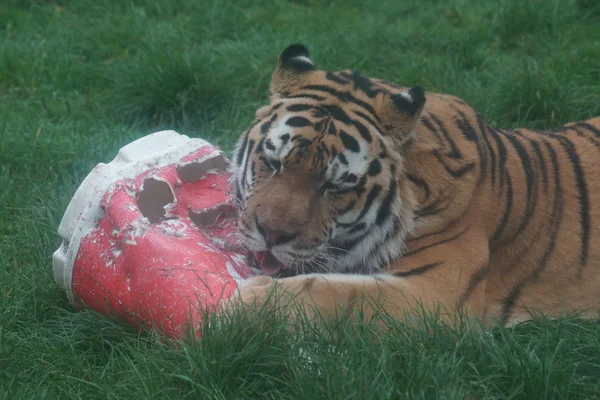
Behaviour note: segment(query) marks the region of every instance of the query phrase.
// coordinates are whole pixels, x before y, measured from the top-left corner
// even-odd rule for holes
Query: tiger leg
[[[252,311],[263,310],[283,314],[294,319],[298,317],[298,312],[302,313],[302,318],[336,321],[343,317],[360,310],[362,317],[369,321],[378,311],[402,318],[405,310],[418,306],[420,298],[418,289],[406,279],[385,274],[377,275],[316,274],[309,274],[281,279],[274,279],[262,276],[248,279],[240,287],[226,308],[237,306],[246,307]]]
[[[291,278],[278,279],[262,276],[249,279],[242,284],[227,307],[241,305],[255,310],[265,307],[278,311],[293,305],[291,312],[301,311],[309,318],[320,317],[336,319],[359,309],[363,318],[370,319],[377,311],[402,320],[408,311],[440,311],[442,316],[450,316],[460,309],[464,309],[468,314],[478,316],[482,313],[485,301],[485,276],[488,258],[487,243],[482,237],[471,232],[464,232],[459,239],[442,243],[437,246],[425,246],[427,250],[418,251],[414,256],[407,257],[391,268],[389,273],[374,275],[324,274],[299,275]]]

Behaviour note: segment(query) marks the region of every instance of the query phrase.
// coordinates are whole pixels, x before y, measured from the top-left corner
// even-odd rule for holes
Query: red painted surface
[[[133,179],[121,180],[105,193],[101,205],[104,215],[92,231],[82,239],[74,264],[72,280],[75,299],[103,313],[115,313],[126,318],[134,326],[158,327],[171,337],[180,336],[188,321],[197,324],[200,320],[200,310],[205,307],[215,309],[237,289],[236,279],[245,279],[251,272],[245,264],[245,256],[231,251],[227,244],[235,244],[236,222],[228,196],[229,190],[226,171],[212,171],[196,182],[188,182],[181,179],[177,171],[178,163],[159,168],[151,168]],[[166,218],[153,224],[140,213],[137,200],[145,180],[149,177],[169,183],[176,200],[166,207]],[[207,226],[197,226],[190,218],[190,212],[200,213],[217,206],[221,213],[215,222]],[[214,147],[207,146],[183,157],[180,163],[188,163],[214,151]]]

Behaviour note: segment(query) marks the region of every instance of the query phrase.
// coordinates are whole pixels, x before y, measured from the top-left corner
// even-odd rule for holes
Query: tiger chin
[[[600,118],[567,124],[551,131],[505,130],[491,127],[476,110],[455,96],[424,92],[420,86],[405,88],[349,70],[332,73],[315,68],[306,46],[297,44],[287,47],[280,55],[270,84],[271,102],[257,111],[255,120],[237,142],[231,162],[231,183],[240,208],[239,229],[242,242],[250,251],[249,261],[265,274],[245,281],[227,307],[262,307],[275,289],[282,295],[277,301],[299,306],[310,315],[337,316],[355,308],[356,299],[375,298],[360,310],[367,316],[380,312],[402,319],[412,308],[443,309],[449,318],[460,310],[489,324],[510,325],[543,314],[554,318],[575,312],[586,318],[597,317],[600,306],[600,186]]]

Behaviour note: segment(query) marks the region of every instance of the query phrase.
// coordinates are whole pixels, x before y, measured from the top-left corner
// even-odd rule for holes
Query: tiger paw
[[[230,310],[236,307],[249,308],[257,310],[261,308],[264,305],[268,298],[270,293],[272,293],[275,286],[275,280],[268,276],[255,276],[242,281],[235,292],[224,306],[224,311]]]
[[[314,280],[305,276],[299,276],[288,278],[276,279],[266,276],[256,276],[245,280],[239,285],[237,290],[223,306],[223,311],[228,312],[238,308],[252,313],[257,312],[264,312],[287,316],[293,318],[299,310],[305,309],[307,304],[312,303],[311,299],[310,290],[305,290],[311,286],[306,286],[306,282]]]

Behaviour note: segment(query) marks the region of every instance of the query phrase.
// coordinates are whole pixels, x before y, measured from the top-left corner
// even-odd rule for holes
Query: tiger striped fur
[[[264,275],[243,283],[238,294],[245,304],[261,304],[274,286],[295,296],[289,298],[329,315],[349,306],[362,294],[383,300],[387,311],[399,317],[418,302],[427,307],[440,304],[450,312],[465,310],[489,323],[505,325],[530,319],[532,309],[553,317],[575,311],[586,317],[597,317],[600,304],[600,232],[600,170],[600,118],[568,124],[551,131],[507,130],[492,128],[479,113],[461,99],[446,94],[424,93],[420,86],[406,89],[350,71],[331,73],[316,69],[303,45],[293,45],[282,51],[271,81],[271,103],[257,111],[256,120],[238,141],[232,163],[232,184],[240,205],[240,230],[243,242],[253,252],[265,252],[295,276],[276,279]]]

